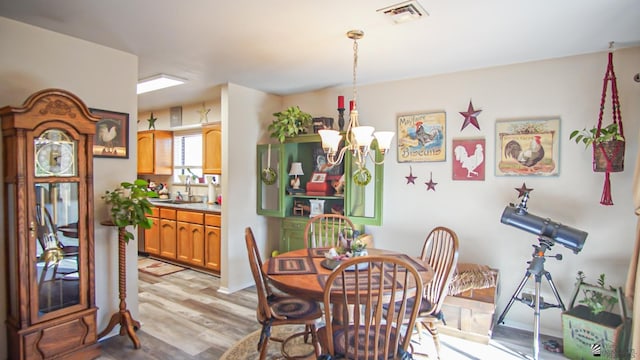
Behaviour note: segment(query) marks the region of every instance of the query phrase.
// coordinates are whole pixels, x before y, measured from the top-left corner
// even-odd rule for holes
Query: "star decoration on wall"
[[[425,182],[425,185],[427,185],[427,191],[432,190],[435,192],[435,187],[438,183],[433,182],[432,177],[432,172],[430,172],[430,180],[429,182]]]
[[[412,175],[412,169],[410,165],[410,172],[409,176],[404,177],[407,179],[407,184],[415,184],[415,180],[417,177]]]
[[[150,115],[150,116],[147,120],[149,124],[148,129],[149,130],[153,129],[154,131],[155,129],[155,121],[157,120],[156,116],[155,118],[152,111]]]
[[[535,189],[531,188],[527,188],[525,183],[524,182],[520,188],[515,188],[515,190],[519,192],[518,198],[522,197],[523,196],[527,193],[529,193]]]
[[[461,130],[461,131],[465,129],[469,124],[471,124],[477,128],[479,131],[480,129],[477,117],[482,110],[478,110],[474,109],[471,101],[471,99],[469,103],[468,110],[465,112],[459,112],[465,119],[462,125]]]
[[[201,109],[197,111],[200,115],[200,122],[203,123],[208,123],[208,119],[207,117],[208,113],[212,110],[210,108],[208,109],[205,108],[205,104],[203,101],[202,106],[202,108]]]

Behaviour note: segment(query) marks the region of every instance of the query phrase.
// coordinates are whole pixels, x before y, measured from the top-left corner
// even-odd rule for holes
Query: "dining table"
[[[323,302],[326,280],[333,271],[337,264],[324,256],[331,248],[304,248],[287,252],[268,259],[262,264],[262,269],[274,287],[290,295],[310,300]],[[372,248],[367,250],[369,256],[390,256],[404,259],[416,268],[425,287],[433,279],[434,271],[427,262],[415,257],[396,251]],[[340,322],[341,312],[334,307],[334,321]]]

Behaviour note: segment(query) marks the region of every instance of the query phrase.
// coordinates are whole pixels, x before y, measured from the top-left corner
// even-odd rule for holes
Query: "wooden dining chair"
[[[409,349],[411,333],[419,310],[424,283],[415,267],[402,258],[387,256],[363,256],[344,261],[327,277],[323,301],[325,309],[332,306],[340,312],[339,320],[332,318],[332,312],[325,312],[325,326],[319,329],[318,333],[323,351],[323,358],[372,359],[410,359]]]
[[[354,229],[354,225],[350,219],[345,216],[337,214],[321,214],[311,218],[305,226],[304,235],[305,244],[310,248],[327,247],[337,247],[339,244],[339,234],[343,229],[348,228]]]
[[[319,303],[312,301],[273,292],[270,287],[267,277],[262,271],[262,260],[251,228],[247,227],[244,231],[250,266],[255,282],[258,299],[257,314],[257,320],[262,326],[262,331],[257,345],[261,360],[265,359],[269,340],[276,341],[282,343],[281,349],[283,355],[287,358],[292,358],[286,352],[286,345],[289,340],[301,336],[307,341],[310,334],[315,356],[320,354],[315,323],[323,315]],[[305,330],[294,334],[284,339],[272,337],[271,332],[273,326],[283,325],[296,324],[305,326]]]
[[[440,322],[444,322],[444,317],[441,311],[446,294],[458,261],[458,257],[459,243],[457,235],[453,230],[445,227],[437,227],[431,230],[424,243],[421,255],[422,260],[428,262],[434,271],[433,279],[425,287],[421,307],[416,321],[421,341],[422,339],[422,328],[426,328],[433,338],[438,359],[440,358],[440,345],[437,327]]]

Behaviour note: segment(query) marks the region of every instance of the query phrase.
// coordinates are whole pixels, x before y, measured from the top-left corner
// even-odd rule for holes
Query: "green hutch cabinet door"
[[[372,145],[371,152],[376,155],[376,162],[372,161],[370,157],[366,158],[364,169],[359,169],[357,164],[351,153],[345,155],[345,180],[346,184],[345,195],[345,215],[349,217],[355,224],[370,225],[382,225],[382,219],[384,168],[382,162],[385,158],[375,149],[375,140]]]
[[[266,144],[257,146],[257,172],[258,176],[257,187],[257,201],[256,205],[257,213],[264,216],[281,217],[285,217],[285,208],[283,201],[287,179],[283,174],[281,169],[285,161],[285,156],[284,145],[280,144]]]

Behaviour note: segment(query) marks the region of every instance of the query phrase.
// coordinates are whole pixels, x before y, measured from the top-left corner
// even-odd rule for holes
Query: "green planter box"
[[[563,312],[562,317],[564,349],[564,354],[567,358],[575,360],[596,359],[594,360],[621,358],[616,355],[622,353],[623,320],[619,315],[608,312],[601,312],[595,319],[587,306],[579,305],[570,310]],[[600,356],[597,356],[599,351]]]

